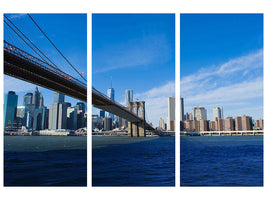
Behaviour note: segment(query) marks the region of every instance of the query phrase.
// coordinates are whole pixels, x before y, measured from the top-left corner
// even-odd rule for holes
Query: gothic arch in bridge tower
[[[128,132],[129,136],[138,136],[136,137],[142,136],[146,136],[145,123],[145,102],[143,101],[138,101],[136,102],[129,102],[129,106],[128,107],[130,111],[134,113],[142,119],[143,119],[141,123],[137,123],[129,122],[128,127]]]

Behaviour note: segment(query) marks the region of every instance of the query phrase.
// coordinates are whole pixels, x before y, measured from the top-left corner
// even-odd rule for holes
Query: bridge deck
[[[100,109],[102,109],[113,114],[121,117],[131,122],[141,124],[143,123],[143,119],[140,118],[140,117],[133,113],[128,110],[128,108],[120,104],[109,98],[105,95],[98,91],[94,88],[92,88],[92,104],[96,107]],[[146,123],[146,130],[154,130],[154,129],[150,124]]]
[[[4,60],[4,72],[5,74],[28,82],[33,83],[51,90],[67,95],[85,102],[87,102],[87,86],[83,83],[63,72],[56,69],[48,64],[17,48],[8,44],[7,47],[5,43]]]

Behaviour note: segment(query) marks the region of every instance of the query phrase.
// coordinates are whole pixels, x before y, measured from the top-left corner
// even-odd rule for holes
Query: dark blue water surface
[[[142,137],[136,138],[112,136],[108,137],[102,136],[92,136],[92,143],[93,147],[92,152],[92,185],[95,186],[175,186],[175,137]]]
[[[263,136],[222,136],[218,137],[206,136],[199,137],[181,137],[180,140],[181,145],[180,150],[180,182],[181,186],[263,186]]]
[[[48,136],[4,136],[4,185],[7,186],[87,186],[87,162],[86,137]]]

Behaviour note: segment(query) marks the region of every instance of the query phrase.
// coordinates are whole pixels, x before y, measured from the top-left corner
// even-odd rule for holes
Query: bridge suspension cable
[[[36,26],[43,34],[47,39],[54,47],[58,52],[65,60],[78,74],[81,78],[87,82],[87,81],[82,75],[70,62],[61,52],[49,38],[40,27],[31,16],[28,12],[27,14],[29,17],[33,22]]]
[[[44,58],[32,47],[30,46],[32,45],[28,45],[30,44],[26,41],[25,41],[23,37],[19,35],[19,33],[12,28],[14,27],[10,27],[12,26],[6,22],[8,21],[4,21],[9,28],[11,28],[11,30],[21,38],[25,44],[29,46],[44,62],[46,62]],[[5,39],[4,42],[6,42]]]
[[[45,61],[45,59],[30,46],[16,31],[7,23],[7,21],[4,21],[13,31],[14,32],[31,48],[36,54],[40,56],[40,57],[43,61],[49,63],[46,61],[48,60],[55,68],[59,69],[56,64],[51,61],[35,44],[18,28],[5,14],[4,16],[8,21],[8,22],[12,24],[16,29],[26,40],[30,42],[33,47],[37,49],[47,60],[46,59]]]

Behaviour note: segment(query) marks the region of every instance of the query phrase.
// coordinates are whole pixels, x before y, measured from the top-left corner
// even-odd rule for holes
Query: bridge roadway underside
[[[46,88],[66,95],[80,100],[86,102],[87,102],[87,88],[83,87],[72,82],[57,74],[45,69],[38,66],[33,63],[23,59],[17,56],[6,51],[4,51],[4,74],[38,85]]]

